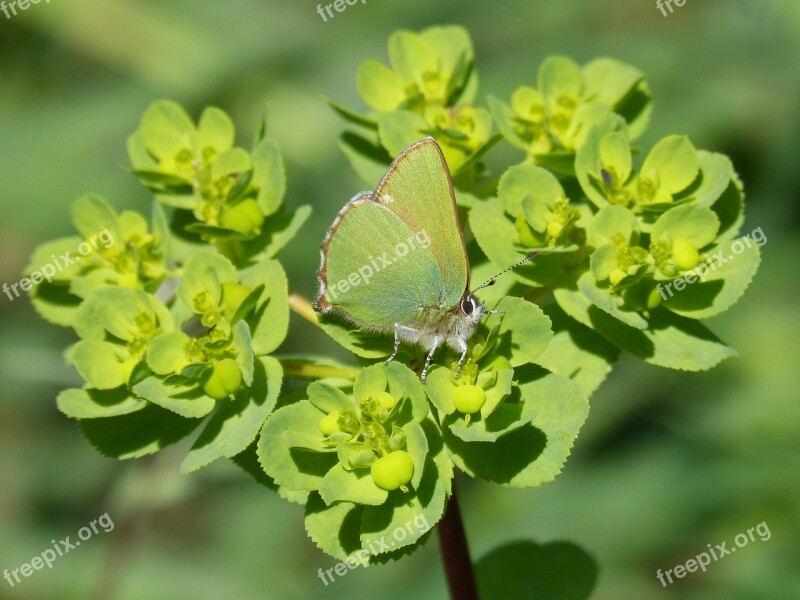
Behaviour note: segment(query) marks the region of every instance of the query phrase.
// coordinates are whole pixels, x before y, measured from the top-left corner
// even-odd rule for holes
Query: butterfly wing
[[[373,197],[374,201],[394,213],[414,232],[425,232],[430,240],[430,248],[439,267],[442,281],[439,299],[445,307],[452,307],[459,303],[469,284],[469,266],[450,173],[442,151],[434,139],[429,137],[413,144],[396,159],[379,185]]]
[[[413,322],[419,313],[420,307],[436,301],[442,288],[442,277],[439,266],[425,238],[385,206],[375,202],[371,193],[365,191],[351,200],[340,212],[330,229],[321,247],[320,290],[316,300],[317,308],[326,312],[332,310],[339,312],[363,327],[380,330],[391,330],[394,324]]]

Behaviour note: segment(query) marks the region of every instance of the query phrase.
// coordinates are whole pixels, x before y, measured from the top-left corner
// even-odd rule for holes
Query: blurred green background
[[[593,399],[591,413],[562,476],[542,488],[517,492],[469,480],[460,481],[462,508],[474,558],[512,540],[569,541],[591,554],[600,566],[593,599],[800,599],[800,399],[795,352],[800,336],[797,269],[800,185],[797,141],[800,137],[800,3],[789,0],[692,0],[665,18],[652,0],[519,1],[367,0],[323,23],[313,2],[174,0],[52,0],[0,23],[0,282],[16,282],[31,250],[43,240],[72,232],[67,213],[72,200],[85,191],[99,192],[118,206],[149,210],[149,196],[126,171],[125,140],[152,99],[165,97],[182,102],[195,117],[209,103],[230,111],[246,145],[265,101],[271,101],[270,127],[287,160],[289,204],[312,203],[316,212],[301,234],[281,255],[295,291],[313,294],[318,244],[338,208],[363,186],[335,144],[343,125],[323,103],[322,94],[361,109],[355,90],[356,66],[366,58],[386,59],[386,39],[393,30],[449,23],[466,25],[474,37],[482,99],[489,93],[505,99],[520,83],[534,83],[537,66],[548,53],[567,53],[581,62],[605,54],[633,64],[648,74],[656,108],[643,148],[669,133],[688,134],[697,147],[730,154],[748,189],[746,232],[760,226],[768,237],[760,272],[743,301],[708,324],[742,355],[709,373],[670,372],[625,357]],[[25,299],[0,298],[0,569],[13,569],[107,511],[116,525],[13,588],[0,580],[0,599],[80,598],[146,599],[445,598],[446,590],[435,540],[411,557],[390,565],[354,571],[325,588],[316,573],[335,564],[305,537],[301,507],[281,501],[229,462],[220,461],[190,478],[178,475],[181,447],[152,458],[122,463],[99,456],[54,405],[56,392],[79,381],[60,358],[71,334],[40,320]],[[655,571],[669,568],[765,520],[772,535],[663,589]],[[298,319],[286,350],[336,351]],[[509,147],[497,153],[519,159]]]

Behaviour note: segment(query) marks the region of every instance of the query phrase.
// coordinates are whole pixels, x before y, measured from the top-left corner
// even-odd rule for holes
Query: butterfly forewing
[[[451,178],[445,159],[437,143],[430,137],[413,144],[397,158],[380,184],[374,196],[374,200],[387,208],[401,219],[416,234],[423,234],[430,239],[430,248],[441,272],[442,283],[439,300],[446,307],[456,306],[469,286],[469,266],[458,216]]]

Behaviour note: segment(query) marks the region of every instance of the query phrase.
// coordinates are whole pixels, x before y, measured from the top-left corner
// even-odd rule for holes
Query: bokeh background
[[[299,237],[281,254],[294,290],[312,295],[318,243],[339,206],[363,186],[336,146],[343,125],[323,102],[323,94],[362,109],[355,90],[356,65],[368,57],[386,60],[386,39],[393,30],[447,23],[464,24],[473,34],[482,93],[506,97],[520,83],[533,83],[539,63],[548,53],[567,53],[581,62],[606,54],[636,65],[648,75],[655,99],[654,117],[643,148],[669,133],[687,133],[697,147],[730,154],[747,187],[747,232],[760,226],[768,237],[759,274],[743,301],[708,325],[741,354],[709,373],[670,372],[625,357],[592,400],[590,415],[561,477],[540,489],[516,491],[472,481],[460,481],[462,508],[474,558],[512,540],[569,541],[588,553],[599,566],[593,599],[787,600],[800,598],[800,391],[797,373],[800,321],[797,272],[800,183],[797,141],[800,137],[800,4],[792,0],[692,0],[665,18],[652,0],[533,1],[367,0],[323,23],[313,2],[266,0],[51,0],[8,20],[0,12],[0,282],[16,282],[31,250],[42,241],[72,232],[67,211],[74,197],[91,190],[106,196],[118,207],[150,208],[148,195],[126,171],[125,140],[152,99],[169,97],[186,105],[195,116],[209,103],[231,112],[246,146],[265,102],[271,101],[271,131],[286,156],[289,204],[312,203],[316,212]],[[13,569],[107,511],[116,525],[12,589],[0,579],[0,599],[144,599],[445,598],[446,590],[435,540],[411,557],[390,565],[353,571],[326,588],[316,575],[335,564],[305,537],[301,507],[280,500],[225,460],[187,478],[177,473],[183,447],[135,462],[118,462],[99,456],[54,405],[56,392],[78,381],[60,355],[71,334],[38,319],[25,297],[12,302],[0,297],[0,569]],[[772,538],[754,543],[665,589],[655,580],[656,569],[667,569],[766,520]],[[286,350],[337,351],[298,319]]]

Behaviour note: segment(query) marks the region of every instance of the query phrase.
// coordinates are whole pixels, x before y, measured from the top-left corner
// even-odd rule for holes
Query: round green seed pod
[[[685,238],[679,238],[673,242],[671,254],[673,261],[678,268],[684,271],[693,269],[700,261],[700,255],[694,243]]]
[[[406,452],[402,450],[398,450],[389,453],[380,458],[371,465],[371,474],[376,484],[383,489],[388,491],[392,491],[397,489],[411,481],[414,473],[414,465],[410,455]]]
[[[325,436],[329,436],[336,432],[340,431],[338,423],[338,420],[341,413],[338,411],[333,411],[321,419],[319,424],[320,430]]]
[[[211,397],[218,400],[226,398],[232,395],[241,387],[242,381],[242,373],[236,361],[230,358],[226,358],[217,362],[213,365],[212,372],[206,381],[203,387],[204,392]]]
[[[377,401],[380,407],[385,409],[390,410],[396,405],[397,401],[392,395],[387,392],[381,392],[377,397]]]
[[[453,401],[457,410],[462,413],[471,414],[479,411],[485,403],[486,397],[484,390],[478,386],[472,385],[463,385],[456,388],[453,397]]]

